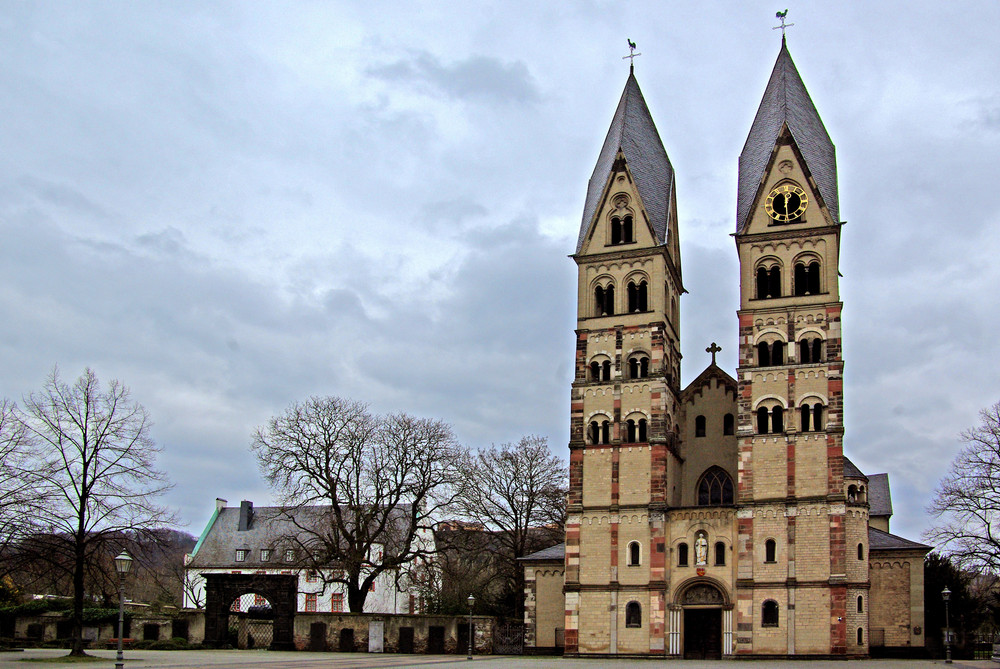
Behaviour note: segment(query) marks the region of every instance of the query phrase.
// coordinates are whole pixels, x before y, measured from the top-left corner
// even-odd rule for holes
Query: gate
[[[518,655],[523,653],[524,631],[524,624],[519,622],[498,622],[494,624],[493,635],[493,654],[502,655]]]

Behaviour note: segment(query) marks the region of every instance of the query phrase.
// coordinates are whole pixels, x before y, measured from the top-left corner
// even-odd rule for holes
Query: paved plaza
[[[754,669],[775,666],[785,669],[839,669],[861,667],[876,669],[920,669],[946,666],[943,661],[919,660],[865,660],[843,661],[801,660],[694,661],[635,659],[571,659],[547,657],[484,656],[468,661],[465,657],[452,655],[414,655],[248,651],[136,651],[126,652],[125,663],[126,669],[196,669],[202,667],[217,669],[240,669],[248,667],[264,667],[268,669],[365,669],[419,667],[440,667],[444,669],[544,669],[620,669],[626,667],[650,667],[669,662],[683,668],[732,669],[746,666]],[[107,662],[72,663],[36,663],[23,661],[33,658],[58,658],[68,651],[58,649],[32,649],[21,652],[0,652],[0,669],[25,669],[32,666],[59,668],[76,667],[113,668],[115,651],[89,651],[93,655],[107,659]],[[1000,669],[1000,663],[984,660],[974,661],[958,660],[951,666],[957,669]]]

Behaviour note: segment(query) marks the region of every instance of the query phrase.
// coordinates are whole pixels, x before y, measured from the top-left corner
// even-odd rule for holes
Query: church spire
[[[769,81],[739,160],[737,232],[741,232],[749,222],[774,150],[783,133],[787,131],[801,155],[805,167],[816,184],[817,189],[834,223],[839,223],[839,205],[835,148],[796,68],[783,37],[781,47]]]
[[[628,79],[589,183],[576,252],[581,251],[610,180],[620,152],[633,177],[641,200],[656,236],[656,242],[661,245],[667,242],[670,206],[674,184],[673,169],[631,67]]]

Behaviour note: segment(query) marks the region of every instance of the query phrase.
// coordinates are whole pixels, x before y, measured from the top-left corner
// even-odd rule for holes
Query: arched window
[[[611,218],[611,244],[616,245],[622,243],[622,220],[618,217]]]
[[[590,443],[595,444],[606,444],[610,443],[610,423],[607,419],[600,421],[596,420],[590,421],[589,430]]]
[[[706,437],[706,417],[703,415],[698,415],[695,420],[695,437]]]
[[[601,367],[600,362],[594,361],[590,363],[589,369],[591,381],[601,381]]]
[[[814,431],[821,431],[824,429],[823,416],[823,404],[817,403],[813,405],[813,427]]]
[[[759,407],[757,410],[757,430],[758,434],[768,434],[769,418],[769,410],[765,407]]]
[[[770,343],[762,341],[757,344],[757,352],[758,366],[771,366]]]
[[[780,406],[776,406],[772,408],[771,413],[772,433],[779,434],[784,432],[783,413],[783,408]]]
[[[631,601],[626,604],[625,613],[625,623],[627,628],[640,628],[642,624],[641,607],[639,603],[635,601]]]
[[[822,338],[804,338],[799,341],[799,363],[804,364],[816,363],[821,362]]]
[[[647,422],[645,418],[629,418],[626,422],[626,432],[625,439],[626,443],[644,443],[648,441],[647,434]]]
[[[820,264],[818,260],[808,258],[797,261],[794,268],[794,295],[799,296],[814,295],[820,293]]]
[[[616,216],[611,219],[611,244],[615,245],[634,242],[634,238],[633,219],[631,215],[626,215],[623,217]]]
[[[677,563],[679,567],[684,567],[688,566],[688,543],[680,543],[677,548],[677,552],[678,558]]]
[[[715,542],[715,566],[724,566],[726,561],[726,548],[724,542]]]
[[[648,378],[649,374],[649,358],[644,352],[631,355],[628,360],[629,378],[634,379]]]
[[[781,297],[781,269],[779,265],[775,264],[769,267],[762,265],[757,267],[756,274],[756,279],[757,299],[768,299]]]
[[[765,556],[764,563],[776,563],[776,543],[774,539],[767,539],[765,542]]]
[[[785,364],[785,343],[779,339],[772,342],[762,341],[757,344],[758,366],[775,366]]]
[[[614,314],[614,284],[609,284],[606,286],[595,286],[595,316],[606,316]]]
[[[636,541],[631,541],[628,546],[628,566],[640,566],[640,544]]]
[[[857,613],[863,613],[864,611],[864,603],[863,596],[859,595],[857,598]]]
[[[601,368],[601,380],[606,381],[611,381],[611,361],[603,361]]]
[[[773,600],[767,600],[762,604],[761,626],[764,627],[779,627],[779,610],[777,602]]]
[[[800,408],[800,429],[802,432],[806,432],[810,431],[810,427],[811,409],[809,405],[803,404]]]
[[[847,501],[852,503],[858,501],[858,491],[857,486],[853,485],[848,485]]]
[[[862,543],[858,543],[857,548],[857,559],[860,560],[864,560],[864,547]]]
[[[859,627],[856,633],[857,641],[857,645],[861,646],[864,642],[864,637],[863,628]]]
[[[735,418],[733,414],[727,413],[724,417],[724,435],[728,436],[735,434]]]
[[[698,506],[712,506],[734,504],[734,489],[731,477],[725,470],[714,465],[702,475],[698,485]]]
[[[644,279],[637,283],[630,280],[627,286],[628,298],[628,312],[633,313],[644,312],[648,310],[647,289],[647,283]]]

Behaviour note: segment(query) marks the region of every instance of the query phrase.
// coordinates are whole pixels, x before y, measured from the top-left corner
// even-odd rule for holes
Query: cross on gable
[[[715,365],[716,363],[716,353],[721,351],[723,349],[714,342],[712,342],[711,346],[706,348],[705,351],[711,353],[712,357],[712,364]]]

